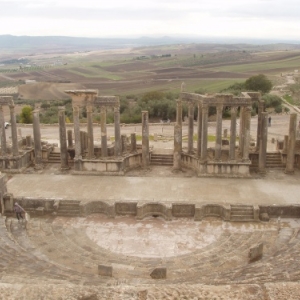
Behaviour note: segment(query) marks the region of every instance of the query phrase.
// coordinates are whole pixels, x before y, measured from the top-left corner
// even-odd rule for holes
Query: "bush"
[[[33,115],[32,114],[33,108],[31,106],[27,105],[23,107],[21,112],[20,115],[20,122],[26,124],[32,124],[33,119]]]
[[[277,105],[279,106],[276,106],[274,110],[275,110],[276,113],[282,113],[282,105]]]
[[[279,96],[270,94],[265,94],[264,96],[263,94],[262,100],[266,101],[265,102],[265,107],[267,108],[274,107],[274,108],[281,105],[282,104],[282,100]]]
[[[219,92],[224,93],[230,93],[234,95],[236,95],[236,96],[241,94],[241,92],[246,90],[245,83],[246,82],[239,83],[237,82],[224,89]]]
[[[245,81],[245,87],[247,90],[254,91],[258,91],[264,94],[267,93],[269,93],[273,86],[272,82],[263,74],[258,74],[260,75],[256,75],[249,78]]]

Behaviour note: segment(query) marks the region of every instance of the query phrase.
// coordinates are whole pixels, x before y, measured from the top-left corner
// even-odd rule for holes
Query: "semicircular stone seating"
[[[26,227],[13,219],[0,217],[0,249],[1,255],[0,270],[6,274],[2,278],[2,282],[10,282],[22,275],[21,282],[29,282],[38,278],[39,281],[52,282],[65,281],[75,283],[97,284],[101,282],[105,283],[122,281],[128,284],[135,282],[138,277],[139,283],[150,284],[154,282],[149,275],[153,269],[159,266],[165,266],[167,270],[167,279],[161,282],[172,284],[183,283],[219,284],[272,282],[283,280],[294,281],[300,279],[300,272],[294,262],[300,255],[300,243],[297,228],[285,227],[278,230],[274,221],[274,226],[264,228],[262,223],[259,230],[247,231],[223,230],[218,239],[201,248],[187,254],[169,257],[140,257],[124,255],[99,246],[87,236],[85,229],[79,226],[74,227],[61,223],[54,222],[55,217],[31,219]],[[250,264],[248,260],[249,247],[260,242],[264,242],[264,253],[262,259]],[[113,277],[98,276],[97,269],[99,264],[113,266]]]

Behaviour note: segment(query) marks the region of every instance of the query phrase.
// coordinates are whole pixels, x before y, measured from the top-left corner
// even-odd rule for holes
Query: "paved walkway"
[[[188,172],[177,174],[173,174],[170,167],[152,167],[151,171],[144,173],[135,172],[129,173],[129,176],[88,176],[55,174],[54,169],[46,170],[41,174],[18,174],[9,179],[7,184],[8,192],[13,193],[14,197],[20,197],[80,200],[84,202],[95,201],[103,201],[112,202],[116,201],[163,202],[190,202],[194,203],[247,204],[283,205],[296,204],[300,203],[300,172],[298,171],[293,175],[288,175],[284,174],[283,170],[277,170],[269,171],[266,177],[262,178],[239,179],[229,178],[199,178]]]

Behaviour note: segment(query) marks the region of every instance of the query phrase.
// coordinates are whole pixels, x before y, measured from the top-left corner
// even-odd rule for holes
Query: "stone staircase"
[[[269,168],[283,168],[286,166],[282,163],[281,158],[281,154],[279,152],[275,152],[273,153],[267,153],[266,158],[266,167]]]
[[[151,165],[155,165],[172,166],[173,164],[173,154],[158,154],[152,153],[151,156]]]
[[[254,221],[254,213],[253,206],[249,205],[231,205],[231,215],[230,220],[233,221],[249,222]]]
[[[57,213],[58,216],[79,216],[80,214],[80,201],[72,200],[61,200],[59,204],[58,210]]]
[[[49,156],[48,161],[48,163],[59,163],[57,164],[61,163],[60,152],[54,151],[52,151]]]
[[[277,169],[281,169],[285,168],[285,164],[282,163],[281,158],[281,154],[278,152],[270,152],[266,154],[266,168],[272,169],[277,168]],[[255,158],[257,159],[252,160],[252,162],[250,168],[252,171],[258,170],[258,157]]]
[[[51,152],[48,159],[48,163],[58,164],[62,163],[61,162],[60,152],[57,150],[55,150]],[[68,162],[69,165],[72,165],[74,161],[69,157]]]

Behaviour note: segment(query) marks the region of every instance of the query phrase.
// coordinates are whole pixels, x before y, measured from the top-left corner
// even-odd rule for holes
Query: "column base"
[[[180,167],[173,167],[171,170],[172,173],[177,173],[182,172],[182,168]]]
[[[288,175],[294,175],[295,171],[293,170],[285,170],[284,173]]]
[[[258,172],[260,175],[265,175],[267,173],[266,169],[259,169]]]
[[[247,163],[251,163],[251,160],[249,159],[242,159],[242,162]]]
[[[35,164],[34,167],[34,169],[38,171],[38,170],[42,170],[44,168],[43,164]]]
[[[70,170],[70,167],[68,166],[61,166],[60,170],[62,171],[66,171]]]

